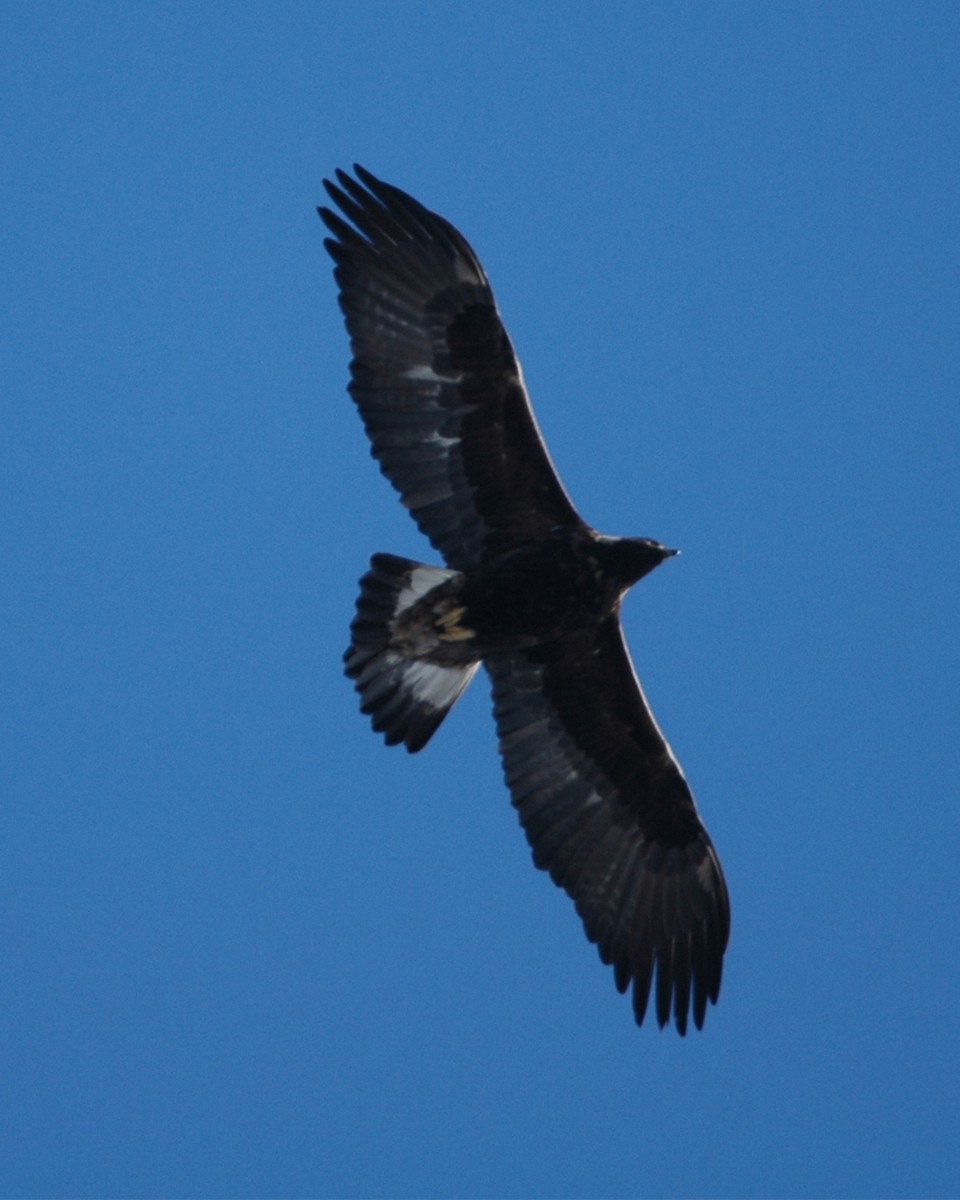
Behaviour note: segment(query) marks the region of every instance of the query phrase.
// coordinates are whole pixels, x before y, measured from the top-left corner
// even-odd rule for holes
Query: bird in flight
[[[376,731],[412,752],[422,750],[483,662],[491,680],[494,713],[506,782],[537,865],[567,892],[621,993],[632,987],[634,1019],[642,1024],[652,988],[657,1021],[686,1033],[689,1014],[701,1029],[708,1001],[717,1003],[730,921],[728,893],[713,845],[698,815],[690,789],[646,702],[624,642],[618,611],[627,589],[676,552],[649,538],[601,536],[579,517],[557,476],[534,418],[517,361],[484,270],[467,241],[450,223],[357,165],[354,177],[341,170],[324,186],[339,212],[320,207],[353,356],[349,388],[382,471],[446,565],[442,568],[383,553],[374,555],[361,584],[344,666]]]

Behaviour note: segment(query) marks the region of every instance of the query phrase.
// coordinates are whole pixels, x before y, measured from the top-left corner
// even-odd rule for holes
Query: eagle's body
[[[622,639],[618,607],[626,590],[674,552],[647,538],[611,538],[597,534],[577,514],[552,468],[527,399],[518,366],[482,268],[465,239],[443,219],[357,166],[358,183],[343,172],[326,188],[351,225],[327,208],[319,211],[337,240],[328,239],[353,350],[351,390],[382,469],[446,563],[444,569],[378,553],[363,579],[345,665],[378,732],[413,751],[422,749],[483,661],[492,679],[494,708],[506,779],[538,865],[574,898],[588,935],[614,970],[620,991],[633,984],[635,1019],[642,1021],[655,971],[657,1021],[664,1026],[672,1012],[683,1034],[692,1000],[694,1022],[701,1027],[708,999],[716,1002],[729,929],[729,904],[722,872],[682,773],[647,707]]]
[[[521,649],[593,626],[614,611],[626,589],[674,552],[644,539],[601,539],[586,529],[563,530],[544,540],[506,550],[467,573],[459,574],[430,592],[420,605],[427,605],[431,598],[448,600],[460,610],[455,624],[460,632],[456,644],[473,662],[499,651]],[[439,634],[449,646],[454,637],[448,630]],[[436,619],[447,621],[450,608],[445,606]]]

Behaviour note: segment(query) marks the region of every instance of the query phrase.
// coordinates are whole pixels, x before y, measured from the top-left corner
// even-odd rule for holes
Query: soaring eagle
[[[634,1016],[642,1024],[652,985],[660,1028],[672,1018],[683,1036],[690,1011],[701,1029],[708,1001],[717,1002],[731,914],[722,869],[681,770],[647,706],[623,638],[618,612],[626,590],[675,552],[648,538],[603,536],[579,517],[555,472],[530,407],[517,360],[483,268],[467,241],[450,223],[357,165],[354,178],[340,170],[324,187],[341,214],[320,208],[353,355],[350,389],[383,472],[447,566],[443,568],[376,553],[361,586],[344,665],[376,730],[413,752],[422,749],[483,662],[491,679],[494,711],[505,778],[538,867],[567,892],[621,993],[631,985]]]

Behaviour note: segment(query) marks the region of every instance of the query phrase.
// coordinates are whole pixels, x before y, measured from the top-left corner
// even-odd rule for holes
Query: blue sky
[[[333,4],[6,5],[0,13],[4,251],[0,453],[3,754],[0,758],[0,1193],[12,1196],[949,1196],[960,1190],[957,859],[958,817],[958,109],[960,10],[955,4]],[[636,1028],[565,898],[534,868],[499,774],[486,680],[481,677],[422,755],[386,749],[360,716],[339,666],[358,578],[373,550],[433,558],[372,462],[345,388],[348,351],[315,212],[323,175],[358,160],[461,227],[489,270],[555,462],[581,513],[603,531],[650,535],[684,550],[630,595],[624,625],[650,701],[692,784],[731,885],[734,924],[720,1003],[699,1035]]]

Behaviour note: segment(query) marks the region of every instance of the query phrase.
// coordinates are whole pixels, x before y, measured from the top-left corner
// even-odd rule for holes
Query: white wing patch
[[[456,437],[446,437],[436,432],[434,432],[425,439],[428,444],[438,447],[443,450],[447,450],[451,447],[459,444],[460,439]]]
[[[463,372],[455,371],[440,374],[427,364],[419,364],[402,372],[402,377],[415,382],[425,382],[437,384],[447,384],[460,382],[464,377]]]

